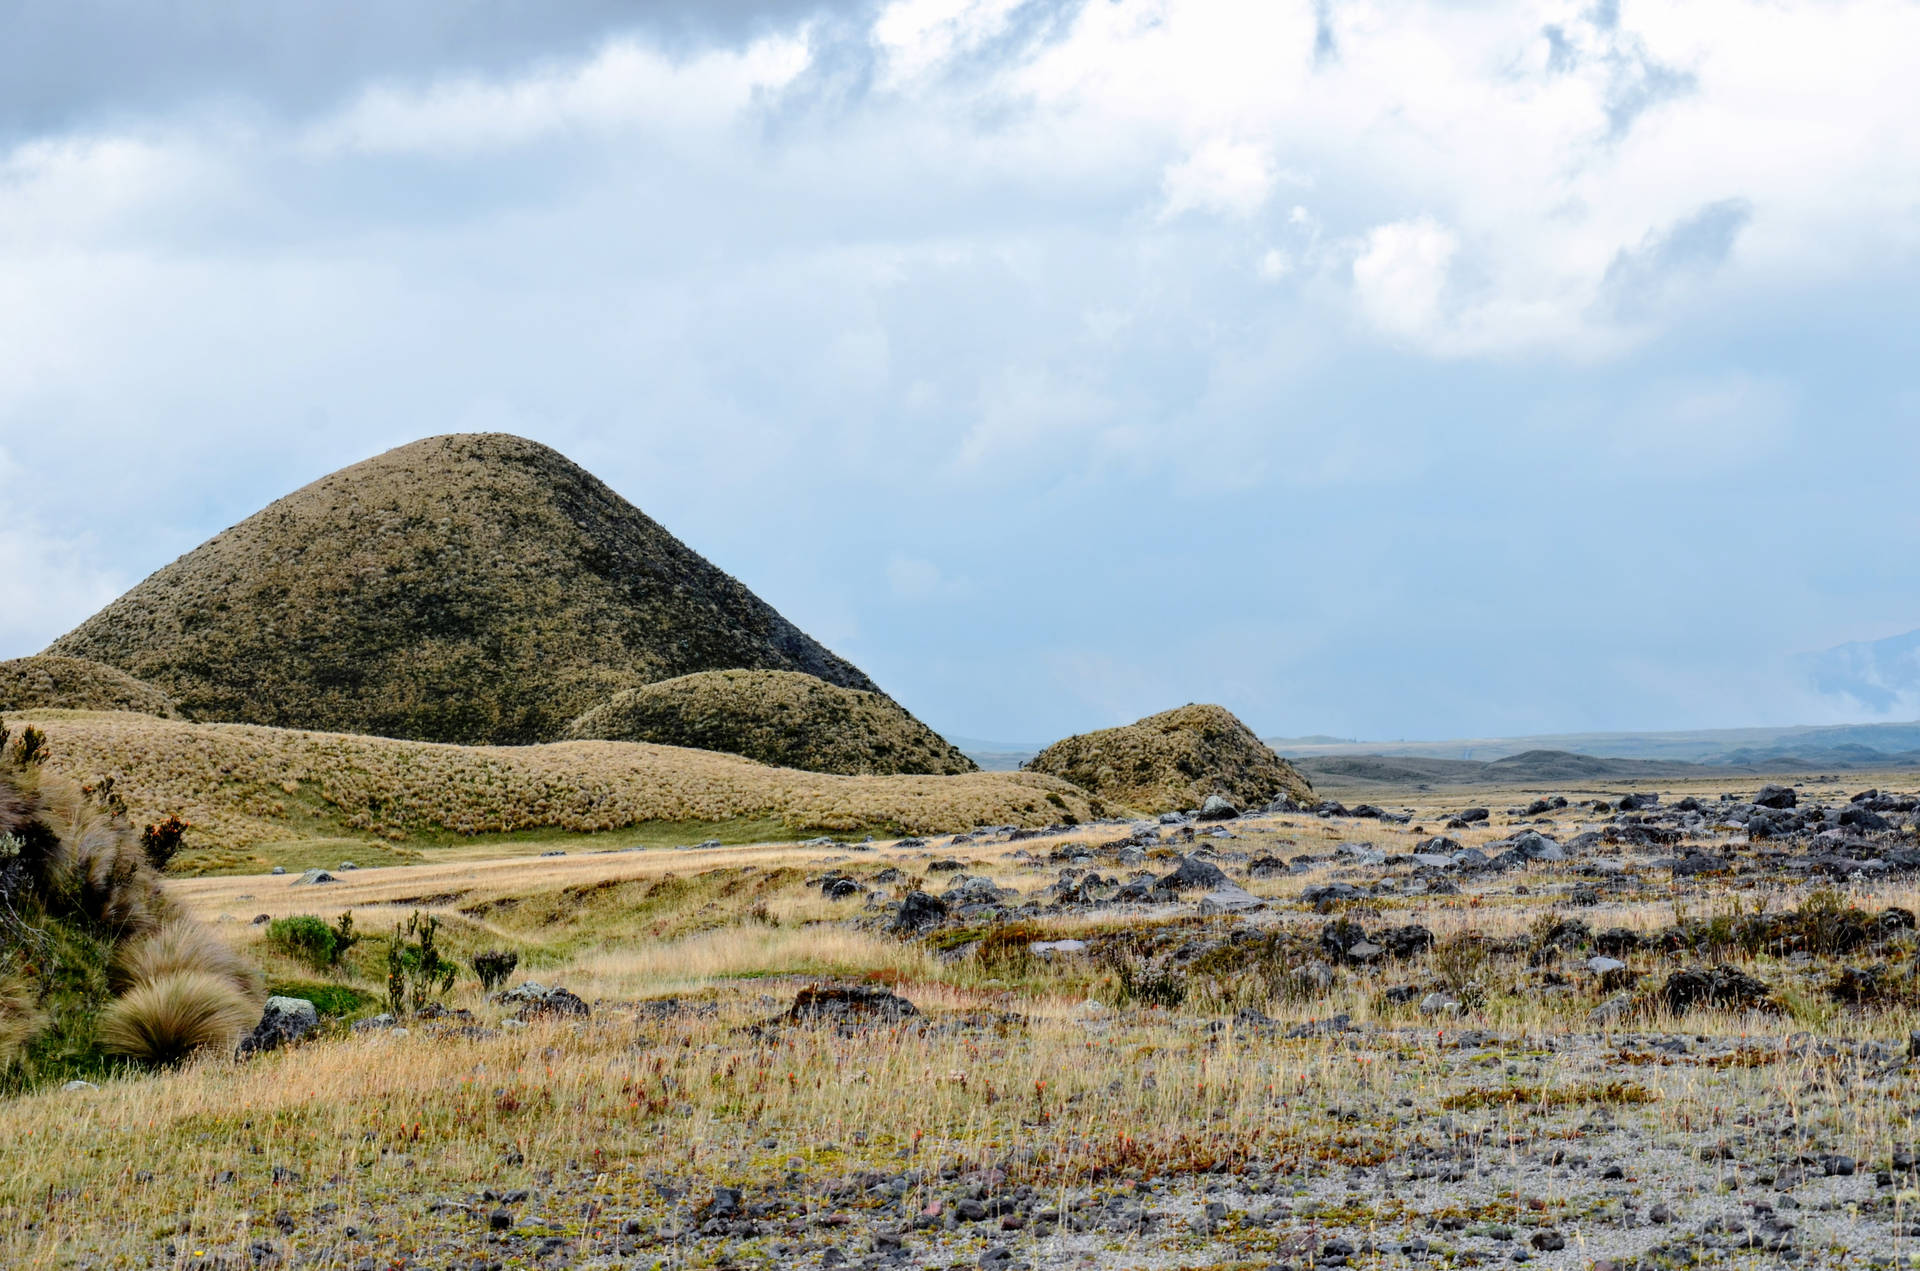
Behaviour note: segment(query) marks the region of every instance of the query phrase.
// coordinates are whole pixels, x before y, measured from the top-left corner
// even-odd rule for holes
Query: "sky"
[[[33,653],[144,576],[292,488],[386,448],[445,431],[514,431],[569,454],[948,734],[1036,743],[1193,701],[1221,701],[1264,734],[1406,739],[1920,717],[1920,682],[1853,697],[1806,673],[1809,656],[1920,629],[1920,131],[1913,128],[1920,6],[1911,0],[1693,0],[1689,4],[1210,0],[658,0],[654,3],[7,0],[0,51],[0,658]]]

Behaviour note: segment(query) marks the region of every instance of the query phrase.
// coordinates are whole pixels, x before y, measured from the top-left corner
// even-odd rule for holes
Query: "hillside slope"
[[[114,667],[80,658],[41,655],[0,662],[0,712],[39,709],[60,709],[106,711],[133,711],[169,718],[179,716],[178,706],[167,693]]]
[[[976,764],[896,703],[881,694],[842,687],[799,672],[730,670],[697,673],[622,692],[578,718],[568,729],[569,738],[650,742],[741,755],[772,766],[841,774],[956,774],[977,771]]]
[[[276,502],[157,572],[49,648],[49,653],[102,661],[167,690],[195,718],[477,744],[518,744],[556,739],[576,715],[626,688],[706,669],[763,668],[801,671],[845,687],[872,690],[871,682],[583,469],[544,445],[502,434],[438,436],[395,449],[322,478]]]
[[[348,834],[403,840],[544,830],[588,834],[660,822],[709,824],[749,819],[778,821],[796,835],[825,831],[957,832],[985,824],[1040,825],[1105,816],[1105,804],[1063,781],[1032,773],[974,773],[955,776],[842,776],[773,768],[736,756],[640,743],[596,741],[513,747],[472,747],[232,724],[194,724],[123,713],[31,712],[7,717],[16,730],[31,723],[48,735],[48,767],[87,783],[115,774],[114,789],[138,824],[176,813],[193,823],[190,846],[230,856],[267,843]]]

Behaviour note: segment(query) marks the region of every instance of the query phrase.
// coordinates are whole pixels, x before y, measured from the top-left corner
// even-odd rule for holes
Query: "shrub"
[[[190,823],[175,815],[170,815],[159,823],[148,825],[142,833],[142,846],[148,862],[156,871],[165,872],[172,859],[182,848],[186,831],[190,828]]]
[[[230,1048],[255,1021],[257,1013],[245,996],[227,979],[201,971],[183,971],[166,975],[135,988],[113,1002],[100,1017],[99,1038],[103,1050],[150,1064],[171,1064],[207,1047]]]
[[[472,957],[471,964],[485,991],[491,992],[510,977],[519,962],[517,952],[496,950],[481,953]]]
[[[30,725],[25,727],[14,745],[13,755],[14,763],[23,768],[43,764],[48,756],[46,736],[39,728]]]
[[[123,943],[116,951],[109,970],[110,983],[120,992],[175,974],[198,971],[224,980],[250,999],[259,994],[262,976],[252,963],[201,924],[176,920],[137,940]]]
[[[416,1013],[451,989],[457,971],[456,964],[441,953],[435,940],[439,922],[434,916],[415,911],[410,917],[404,932],[397,924],[389,946],[387,983],[389,1007],[394,1014]]]
[[[337,964],[340,954],[336,930],[314,915],[295,915],[273,920],[269,925],[267,935],[269,943],[278,950],[302,961],[317,970],[323,970]]]

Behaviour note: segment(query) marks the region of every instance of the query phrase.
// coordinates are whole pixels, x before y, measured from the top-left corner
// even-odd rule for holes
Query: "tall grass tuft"
[[[103,1050],[154,1065],[177,1063],[198,1050],[209,1048],[231,1049],[254,1020],[256,1011],[246,996],[229,979],[203,971],[177,971],[138,986],[115,1000],[100,1017],[99,1037]]]
[[[39,1009],[34,985],[22,977],[14,976],[0,982],[0,1067],[8,1066],[45,1023],[44,1013]]]
[[[175,920],[141,938],[122,943],[116,951],[110,969],[110,983],[120,993],[180,973],[199,971],[224,980],[249,999],[258,998],[264,981],[257,967],[199,923]]]

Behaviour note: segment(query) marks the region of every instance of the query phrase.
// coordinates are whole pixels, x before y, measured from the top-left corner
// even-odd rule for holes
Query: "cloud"
[[[1613,316],[1628,320],[1641,320],[1653,314],[1660,303],[1682,285],[1710,276],[1727,261],[1740,234],[1753,217],[1753,206],[1748,200],[1737,198],[1714,201],[1661,230],[1649,232],[1637,247],[1617,252],[1599,284],[1602,302]]]
[[[1243,219],[1254,215],[1267,201],[1276,179],[1266,156],[1256,145],[1216,138],[1201,145],[1189,157],[1167,168],[1163,177],[1163,217],[1175,217],[1194,210]]]
[[[1904,0],[1702,0],[1686,5],[1178,0],[938,0],[844,4],[420,4],[301,12],[197,1],[152,10],[29,1],[36,52],[0,50],[0,420],[10,571],[0,588],[55,598],[11,638],[38,646],[97,602],[108,578],[135,578],[292,487],[391,444],[454,427],[508,427],[560,446],[919,708],[980,735],[1052,736],[1218,691],[1263,728],[1391,734],[1746,713],[1769,651],[1833,643],[1835,613],[1905,629],[1893,598],[1920,588],[1908,478],[1920,456],[1907,344],[1920,270],[1920,146],[1907,106],[1920,9]],[[1162,621],[1112,610],[1116,595],[1198,603],[1211,623],[1313,630],[1312,648],[1168,646]],[[1633,601],[1550,624],[1483,598],[1622,575],[1634,559]],[[927,623],[943,587],[992,578],[992,621]],[[1738,627],[1644,621],[1757,594]],[[1118,614],[1074,634],[1080,667],[1048,661],[1063,611]],[[1464,559],[1492,592],[1459,586]]]
[[[6,516],[0,519],[0,597],[0,658],[35,652],[117,596],[126,586],[124,575],[100,562],[98,546],[82,536],[66,536],[49,530],[21,501],[10,502]],[[34,484],[26,471],[0,449],[0,489],[20,494]]]
[[[1374,227],[1368,234],[1352,266],[1353,285],[1362,311],[1380,331],[1392,337],[1417,339],[1431,335],[1440,322],[1449,269],[1459,245],[1454,234],[1428,217]]]
[[[185,0],[155,6],[108,0],[29,0],[8,6],[8,37],[0,46],[0,141],[9,129],[38,133],[122,122],[131,117],[208,103],[245,101],[284,116],[323,110],[372,81],[513,76],[535,63],[576,60],[615,36],[641,37],[666,49],[693,50],[747,41],[822,14],[862,15],[875,7],[866,0],[572,0],[500,0],[478,7],[464,0],[340,0],[320,7],[297,0]]]

